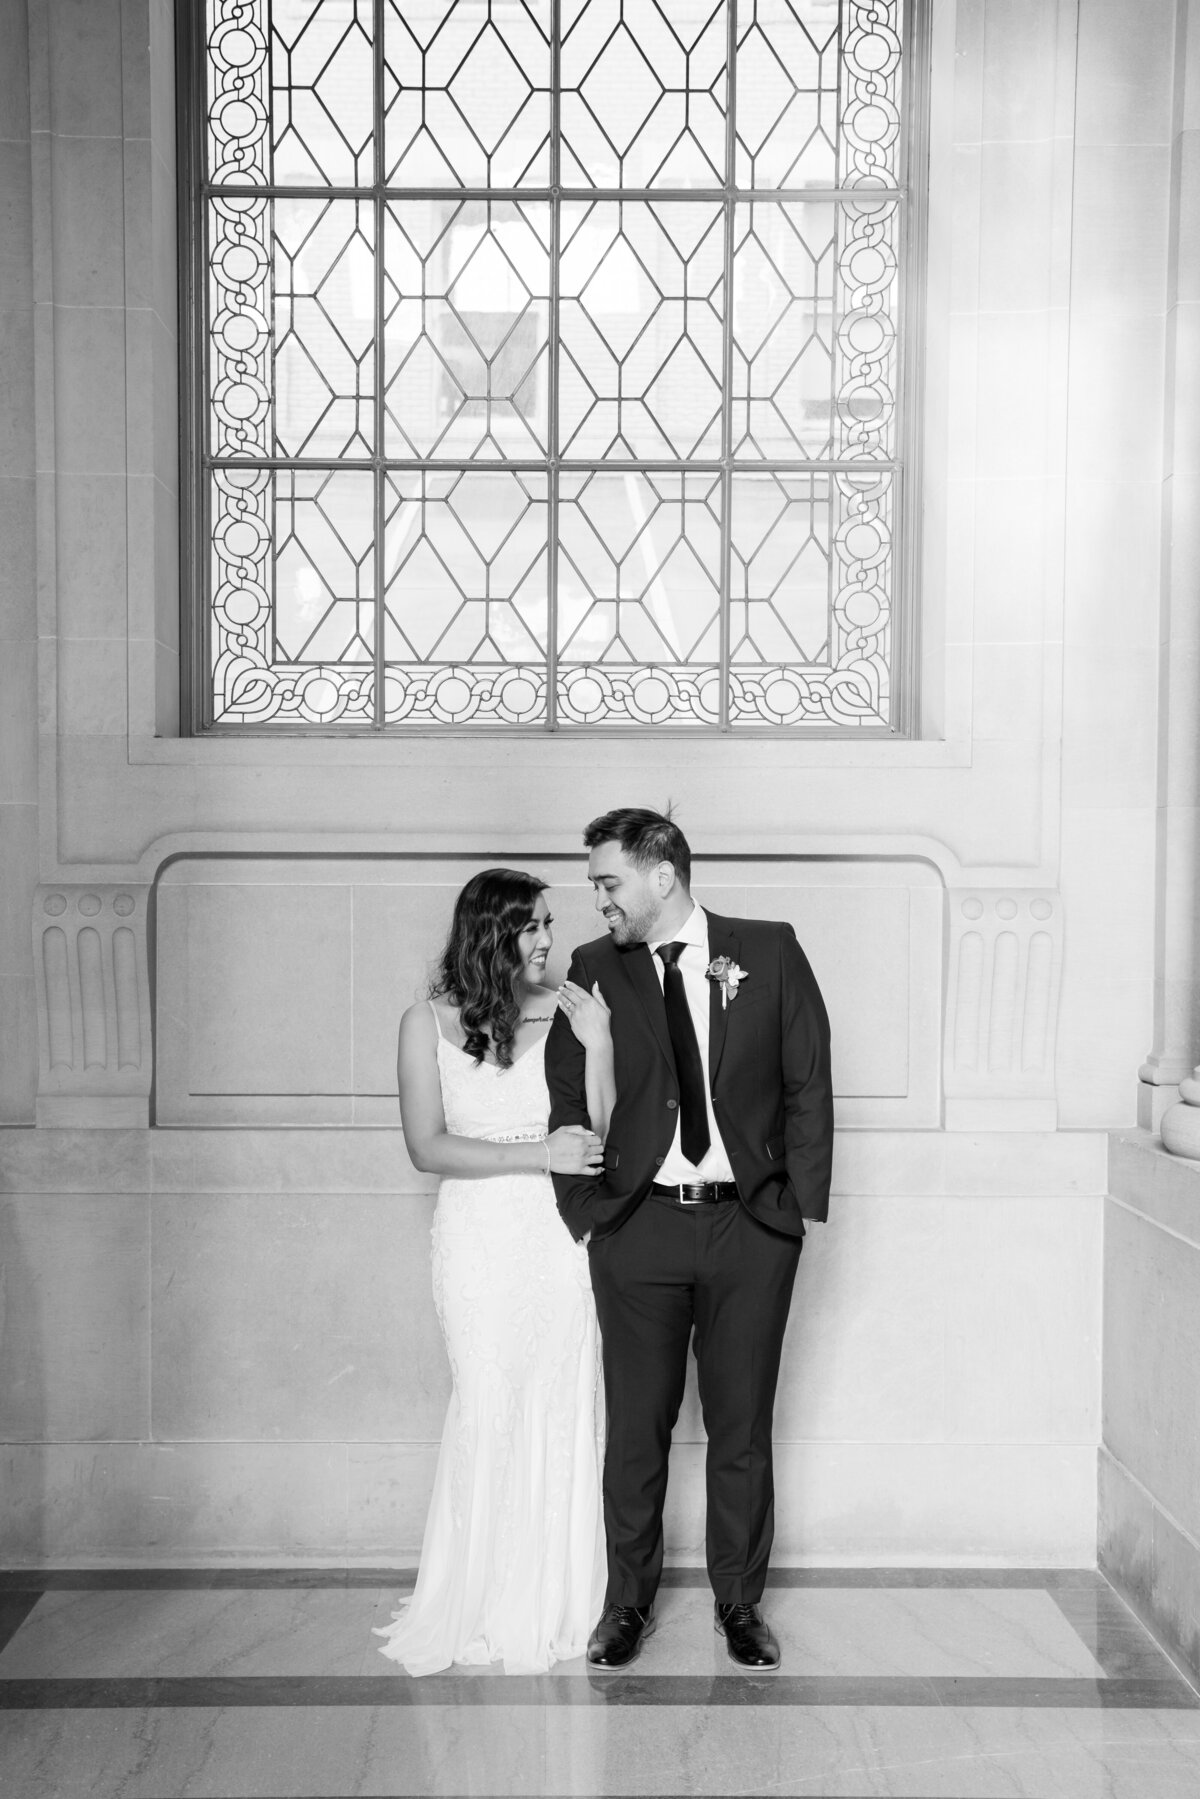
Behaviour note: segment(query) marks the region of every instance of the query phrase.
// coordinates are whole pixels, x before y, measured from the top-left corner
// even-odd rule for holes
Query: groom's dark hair
[[[639,808],[617,808],[592,820],[584,831],[583,844],[589,849],[605,842],[616,841],[635,867],[645,871],[665,861],[672,865],[681,884],[690,890],[691,853],[686,838],[670,816]]]

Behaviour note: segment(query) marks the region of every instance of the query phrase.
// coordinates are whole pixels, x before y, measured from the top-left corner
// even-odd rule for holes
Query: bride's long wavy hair
[[[444,997],[457,1006],[466,1037],[464,1047],[478,1065],[491,1047],[501,1068],[511,1067],[513,1044],[521,1007],[518,989],[523,968],[517,940],[531,920],[538,895],[547,888],[545,882],[527,873],[506,868],[493,868],[472,876],[457,898],[448,939],[430,983],[430,998]]]

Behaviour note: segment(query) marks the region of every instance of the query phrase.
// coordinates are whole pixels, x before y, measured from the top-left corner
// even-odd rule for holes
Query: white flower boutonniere
[[[706,971],[707,978],[721,986],[722,1011],[726,1009],[730,1000],[736,998],[740,982],[748,978],[747,972],[729,957],[722,956],[713,959]]]

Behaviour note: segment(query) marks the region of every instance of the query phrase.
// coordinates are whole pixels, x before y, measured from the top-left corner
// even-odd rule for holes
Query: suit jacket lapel
[[[619,960],[639,999],[660,1049],[670,1065],[674,1067],[674,1056],[667,1027],[664,1001],[661,987],[655,970],[651,963],[651,955],[646,945],[642,944],[619,953]]]
[[[729,1009],[722,1005],[722,989],[720,983],[713,981],[710,985],[709,1050],[709,1083],[715,1083],[725,1045]],[[740,941],[729,921],[708,913],[709,931],[709,960],[725,955],[735,962],[739,961]]]

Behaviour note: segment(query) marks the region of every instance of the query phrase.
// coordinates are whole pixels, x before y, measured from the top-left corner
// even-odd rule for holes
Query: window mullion
[[[721,529],[719,599],[719,729],[728,731],[730,726],[731,591],[732,581],[732,460],[733,416],[732,400],[735,215],[736,97],[737,10],[735,0],[729,0],[727,12],[724,229],[724,290],[723,299],[721,473]]]
[[[561,174],[561,0],[551,0],[550,143],[550,240],[547,403],[548,496],[546,666],[546,730],[557,729],[559,518],[560,459],[559,452],[559,354],[560,332]]]
[[[210,208],[203,204],[199,210],[198,229],[199,257],[192,265],[197,283],[197,317],[200,343],[196,399],[199,424],[199,508],[201,560],[198,590],[203,597],[201,627],[198,636],[198,667],[195,673],[200,683],[200,723],[205,730],[212,724],[214,711],[213,695],[212,608],[209,602],[213,579],[211,459],[213,452],[212,409],[208,401],[212,390],[212,342],[209,328],[211,232]],[[206,127],[209,101],[208,67],[205,43],[198,33],[194,43],[200,69],[202,116],[194,140],[200,166],[207,171],[208,152]]]
[[[386,201],[384,191],[385,167],[384,144],[384,0],[373,0],[373,148],[374,290],[373,505],[374,634],[372,643],[375,686],[373,727],[381,731],[386,723],[385,656],[385,523],[386,471],[384,455],[385,385],[384,306],[385,302],[384,229]]]

